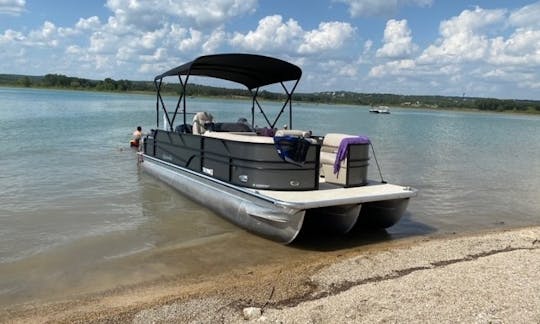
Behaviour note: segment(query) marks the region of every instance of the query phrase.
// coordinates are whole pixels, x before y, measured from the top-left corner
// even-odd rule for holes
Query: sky
[[[153,80],[154,76],[202,55],[237,52],[274,56],[295,63],[303,69],[303,77],[296,91],[305,92],[342,91],[412,95],[436,95],[540,100],[540,1],[492,0],[248,0],[0,0],[0,73],[34,75],[53,73],[99,80],[106,79]]]

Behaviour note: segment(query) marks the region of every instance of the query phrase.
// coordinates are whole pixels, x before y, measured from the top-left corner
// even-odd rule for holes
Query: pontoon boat
[[[276,58],[249,54],[219,54],[201,57],[156,76],[154,82],[157,90],[156,109],[156,129],[144,138],[139,157],[142,169],[167,183],[195,201],[209,208],[228,220],[249,231],[282,243],[290,243],[296,238],[306,219],[325,224],[342,233],[348,233],[358,222],[384,228],[395,224],[406,209],[409,199],[416,195],[416,190],[406,186],[389,184],[382,180],[374,181],[366,179],[372,145],[367,137],[337,133],[317,136],[308,131],[292,129],[292,96],[303,72],[298,66]],[[190,76],[212,77],[235,82],[245,86],[251,95],[251,121],[217,123],[208,112],[200,111],[190,116],[186,104],[186,87]],[[265,113],[258,99],[260,88],[274,84],[281,85],[284,91],[284,103],[272,122]],[[162,96],[163,80],[170,77],[179,79],[180,95],[175,107],[167,107]],[[276,125],[287,108],[289,117],[288,129],[277,129]],[[255,129],[255,110],[262,115],[267,123],[266,127]],[[160,129],[160,121],[162,114],[166,130]]]

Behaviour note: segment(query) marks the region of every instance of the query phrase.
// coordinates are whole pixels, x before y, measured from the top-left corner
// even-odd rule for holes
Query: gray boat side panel
[[[349,159],[353,161],[368,161],[369,159],[369,144],[351,144],[353,145],[349,145]]]
[[[278,169],[272,170],[266,169],[262,171],[259,169],[240,167],[233,167],[232,174],[232,183],[237,184],[242,183],[242,180],[246,180],[247,187],[262,189],[272,188],[273,190],[296,190],[305,189],[310,190],[317,187],[316,177],[313,170],[282,170]],[[294,191],[290,192],[294,195]]]
[[[202,139],[200,136],[196,136],[189,134],[184,134],[176,132],[171,132],[158,130],[154,135],[153,141],[155,149],[154,156],[168,162],[197,171],[201,172],[201,159]],[[151,155],[149,151],[145,153]]]
[[[346,185],[347,187],[362,186],[366,185],[368,182],[367,176],[368,172],[369,160],[369,144],[354,144],[349,146],[347,161],[347,174]]]
[[[191,199],[212,210],[233,223],[247,230],[281,243],[289,243],[293,241],[302,227],[305,211],[281,207],[258,199],[245,193],[239,192],[198,176],[167,165],[151,158],[145,158],[142,164],[143,170],[155,176],[173,187]]]
[[[218,179],[243,187],[278,190],[310,190],[318,188],[318,151],[320,147],[316,145],[309,146],[305,161],[301,166],[284,162],[278,154],[273,144],[265,143],[242,142],[217,138],[204,137],[203,170]]]
[[[218,138],[158,130],[153,137],[149,137],[145,146],[145,153],[160,159],[191,170],[204,173],[214,178],[231,183],[237,186],[250,188],[293,191],[302,190],[312,190],[318,188],[319,160],[320,145],[315,144],[310,145],[307,151],[305,163],[299,164],[294,164],[283,161],[277,152],[275,146],[271,143],[243,142]]]

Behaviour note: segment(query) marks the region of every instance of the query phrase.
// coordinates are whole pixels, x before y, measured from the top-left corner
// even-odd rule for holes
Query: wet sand
[[[11,306],[0,310],[0,322],[86,322],[187,323],[192,322],[213,323],[217,322],[241,323],[246,321],[244,311],[252,306],[252,320],[271,323],[386,322],[467,322],[490,323],[504,322],[521,323],[540,322],[540,271],[540,227],[525,228],[484,233],[430,237],[426,236],[310,253],[276,263],[230,269],[225,273],[212,272],[206,275],[170,276],[131,286],[118,286],[96,293],[67,296],[64,300]]]

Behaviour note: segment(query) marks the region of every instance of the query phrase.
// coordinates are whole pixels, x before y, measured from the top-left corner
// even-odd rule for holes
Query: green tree
[[[28,76],[24,76],[24,77],[17,80],[17,84],[25,87],[29,87],[33,84]]]

